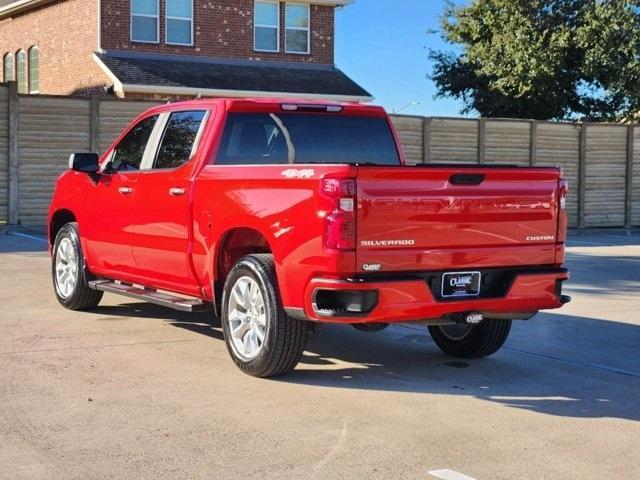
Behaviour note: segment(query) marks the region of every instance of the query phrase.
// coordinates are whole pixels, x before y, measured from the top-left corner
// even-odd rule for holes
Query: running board
[[[154,289],[135,286],[131,284],[123,282],[117,282],[106,280],[89,281],[89,287],[95,290],[122,295],[128,297],[181,311],[192,312],[207,311],[207,304],[200,299],[179,297],[168,293],[161,293]]]

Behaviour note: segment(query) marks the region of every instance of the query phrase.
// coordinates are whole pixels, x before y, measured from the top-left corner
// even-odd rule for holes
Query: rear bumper
[[[426,281],[418,277],[393,278],[351,279],[344,280],[320,278],[313,279],[306,288],[305,296],[304,317],[319,322],[346,323],[386,323],[416,321],[440,318],[451,314],[471,312],[483,313],[487,317],[496,316],[518,318],[523,318],[540,310],[558,308],[571,299],[561,294],[561,283],[570,278],[566,269],[544,269],[546,270],[516,272],[504,295],[496,298],[475,298],[448,300],[438,300],[433,294]],[[320,309],[316,302],[319,292],[375,292],[375,301],[368,301],[367,311],[360,313],[349,313]]]

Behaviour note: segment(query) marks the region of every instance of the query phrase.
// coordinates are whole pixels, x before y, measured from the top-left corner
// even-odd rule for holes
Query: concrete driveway
[[[0,235],[0,479],[233,479],[237,478],[398,479],[466,478],[454,472],[479,480],[502,479],[640,479],[640,237],[608,231],[572,237],[568,259],[574,276],[566,291],[575,301],[559,311],[540,314],[533,321],[516,323],[506,347],[490,359],[464,362],[444,357],[420,326],[397,326],[380,333],[361,333],[349,327],[329,327],[312,340],[295,374],[279,380],[257,380],[240,373],[229,360],[218,324],[206,314],[186,315],[107,294],[98,310],[88,313],[67,312],[57,304],[50,285],[49,261],[42,242],[21,236]]]

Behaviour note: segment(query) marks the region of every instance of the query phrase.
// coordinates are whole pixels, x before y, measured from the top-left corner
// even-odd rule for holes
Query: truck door
[[[207,110],[173,111],[163,115],[160,121],[163,125],[156,150],[145,167],[145,173],[138,178],[136,207],[134,213],[133,253],[138,269],[138,274],[147,281],[149,286],[190,294],[198,294],[199,288],[189,266],[189,227],[191,220],[189,208],[189,198],[191,179],[195,163],[194,158],[198,143],[207,115]]]
[[[86,243],[86,256],[92,271],[108,276],[120,277],[135,274],[136,268],[132,253],[133,215],[137,194],[137,183],[141,174],[140,167],[159,115],[153,115],[141,120],[131,128],[110,153],[102,174],[88,193],[85,217],[80,228]]]

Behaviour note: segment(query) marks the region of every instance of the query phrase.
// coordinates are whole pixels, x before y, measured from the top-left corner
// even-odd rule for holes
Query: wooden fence
[[[568,210],[571,227],[623,227],[640,226],[640,128],[635,125],[545,122],[504,119],[431,118],[408,116],[393,116],[408,159],[413,163],[449,163],[539,165],[560,165],[570,183]],[[76,151],[103,151],[133,118],[156,103],[147,101],[131,101],[102,98],[85,99],[48,96],[19,96],[14,87],[0,84],[0,223],[42,225],[56,178],[66,168],[69,154]]]
[[[397,128],[408,159],[413,163],[427,163],[460,162],[475,164],[512,164],[524,166],[558,165],[563,168],[565,178],[571,183],[567,206],[571,227],[625,227],[640,226],[640,128],[636,125],[548,122],[507,119],[472,119],[395,116],[393,120]]]

